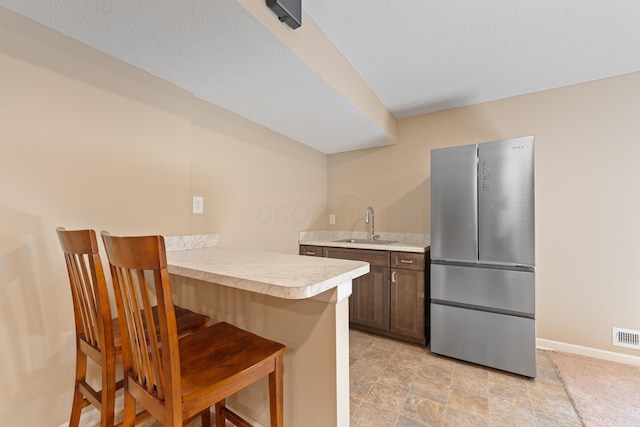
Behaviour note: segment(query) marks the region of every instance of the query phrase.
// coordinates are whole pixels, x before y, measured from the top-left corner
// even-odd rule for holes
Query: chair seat
[[[179,339],[179,345],[182,385],[182,393],[186,401],[189,395],[218,387],[221,382],[229,382],[233,376],[246,374],[248,370],[266,361],[271,363],[275,357],[285,351],[285,345],[264,338],[236,327],[224,322],[220,322]]]
[[[179,337],[205,327],[210,319],[209,316],[197,313],[185,308],[175,305],[176,324]],[[122,348],[122,339],[117,317],[112,320],[114,337],[114,346],[117,353],[121,352]],[[159,333],[158,307],[154,305],[153,310],[154,321],[156,328]]]

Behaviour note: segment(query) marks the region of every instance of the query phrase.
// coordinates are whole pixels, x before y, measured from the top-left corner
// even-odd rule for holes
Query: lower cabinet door
[[[389,331],[389,268],[372,266],[369,273],[354,280],[350,307],[350,323],[357,325],[361,325],[379,329],[385,331]]]
[[[424,272],[411,270],[399,269],[391,269],[391,282],[390,289],[391,293],[390,320],[390,331],[394,333],[423,340],[425,339],[424,304],[425,288]]]

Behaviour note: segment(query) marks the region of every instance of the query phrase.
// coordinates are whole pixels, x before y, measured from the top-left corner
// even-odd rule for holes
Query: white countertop
[[[380,250],[423,253],[430,248],[430,235],[421,233],[396,233],[380,232],[377,239],[386,241],[387,242],[391,241],[394,243],[379,243],[374,241],[365,243],[349,242],[344,242],[340,240],[355,239],[367,239],[367,232],[332,231],[308,231],[299,233],[299,245],[308,245],[365,249]]]
[[[255,251],[214,246],[199,248],[167,251],[167,257],[169,273],[249,291],[287,299],[299,299],[310,298],[337,287],[347,286],[349,295],[351,288],[351,280],[369,272],[369,264],[364,262]]]

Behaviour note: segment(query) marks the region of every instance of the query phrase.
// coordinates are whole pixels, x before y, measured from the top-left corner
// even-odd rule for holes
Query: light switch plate
[[[203,204],[205,199],[201,196],[193,196],[193,200],[192,211],[195,214],[203,214],[204,210]]]
[[[329,224],[331,225],[335,225],[335,214],[330,214],[329,217]]]

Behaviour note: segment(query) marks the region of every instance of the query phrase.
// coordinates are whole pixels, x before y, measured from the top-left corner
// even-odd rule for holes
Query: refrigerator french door
[[[531,377],[536,377],[535,322],[535,236],[534,199],[534,151],[533,136],[448,148],[431,150],[431,348],[432,352]]]

